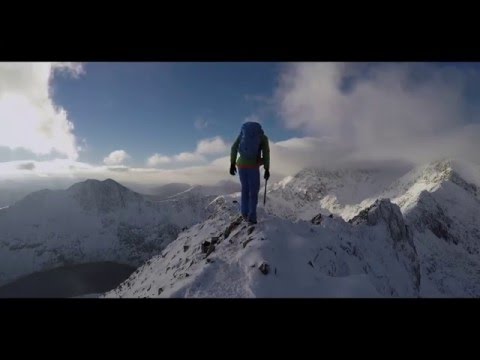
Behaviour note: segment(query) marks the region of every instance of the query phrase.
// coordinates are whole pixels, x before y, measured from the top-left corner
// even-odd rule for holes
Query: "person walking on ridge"
[[[241,131],[231,148],[230,161],[230,174],[235,177],[238,166],[238,171],[242,188],[241,195],[241,212],[243,219],[247,221],[251,224],[257,224],[257,214],[256,212],[260,187],[260,165],[265,167],[264,178],[267,182],[270,176],[269,170],[270,168],[270,155],[268,138],[265,134],[260,124],[256,122],[247,122],[242,125]]]

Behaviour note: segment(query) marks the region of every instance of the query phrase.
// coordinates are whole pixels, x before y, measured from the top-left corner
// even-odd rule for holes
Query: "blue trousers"
[[[257,214],[256,212],[258,200],[258,195],[260,188],[260,171],[259,166],[255,168],[239,168],[238,171],[242,188],[241,199],[241,212],[243,216],[247,217],[249,221],[257,221]]]

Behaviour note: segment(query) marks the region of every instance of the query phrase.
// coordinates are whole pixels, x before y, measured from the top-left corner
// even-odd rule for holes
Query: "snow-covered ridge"
[[[193,189],[166,199],[140,195],[113,181],[89,181],[75,185],[64,191],[42,191],[31,194],[16,204],[0,212],[0,284],[21,274],[66,264],[93,261],[115,261],[140,267],[129,279],[106,296],[122,297],[162,296],[189,297],[380,296],[435,296],[475,297],[480,295],[480,200],[479,196],[480,176],[479,166],[456,161],[442,160],[404,171],[387,171],[383,169],[349,169],[334,171],[308,169],[269,187],[266,209],[259,203],[259,224],[252,229],[239,220],[239,194],[222,196]]]
[[[107,293],[106,297],[328,297],[349,297],[418,296],[420,283],[419,264],[410,234],[406,230],[398,207],[385,200],[368,210],[374,220],[370,223],[349,224],[339,218],[323,218],[319,225],[305,222],[294,223],[262,213],[263,220],[254,227],[249,227],[239,219],[231,197],[219,197],[211,206],[215,209],[210,219],[189,229],[166,247],[162,254],[151,259],[115,290]]]
[[[260,204],[259,213],[260,223],[251,229],[238,219],[238,210],[235,197],[219,197],[210,206],[211,215],[208,220],[189,229],[167,246],[161,255],[151,259],[118,288],[106,294],[107,297],[299,297],[337,296],[464,297],[480,296],[480,284],[477,279],[480,269],[479,248],[480,240],[480,209],[478,197],[478,170],[474,165],[448,161],[440,161],[416,168],[390,181],[389,175],[380,180],[370,171],[347,171],[331,172],[308,170],[287,178],[274,186],[268,196],[266,213]],[[370,196],[355,204],[351,195],[363,186],[368,190],[356,195],[359,200],[370,192]],[[325,204],[342,207],[336,216]],[[341,218],[346,212],[351,214],[345,220]],[[338,202],[339,197],[344,203],[353,202],[346,205]]]
[[[206,205],[214,198],[206,196],[189,196],[161,203],[156,203],[110,179],[104,181],[90,180],[75,184],[66,190],[43,190],[32,193],[8,208],[0,210],[0,285],[19,277],[36,271],[47,270],[59,266],[99,261],[113,261],[134,266],[138,266],[155,254],[160,252],[168,243],[174,240],[183,229],[204,220],[208,215],[205,210]]]
[[[422,166],[416,167],[405,173],[401,171],[386,171],[382,169],[342,169],[335,171],[327,171],[319,169],[308,169],[300,172],[294,176],[290,176],[273,185],[268,194],[269,203],[266,208],[268,212],[287,219],[296,220],[308,220],[318,213],[341,215],[346,221],[350,219],[362,209],[369,206],[377,199],[388,198],[399,205],[403,213],[410,206],[414,205],[421,191],[433,192],[445,182],[451,182],[469,193],[474,197],[480,200],[480,167],[465,162],[449,160],[440,160]]]
[[[268,194],[267,211],[281,217],[292,220],[308,220],[320,212],[327,214],[335,214],[343,217],[347,220],[356,214],[365,206],[361,205],[363,201],[371,199],[370,203],[377,199],[383,190],[400,176],[404,174],[402,169],[342,169],[336,170],[306,169],[293,176],[288,177],[273,185]]]
[[[460,187],[474,196],[478,198],[478,188],[480,185],[480,167],[462,162],[449,160],[444,160],[417,167],[391,184],[388,188],[384,190],[383,195],[393,198],[402,198],[400,206],[403,207],[406,203],[409,197],[415,196],[424,191],[432,192],[446,182],[450,182]]]
[[[154,201],[159,201],[175,199],[190,195],[195,196],[216,196],[229,194],[239,192],[241,188],[238,181],[234,182],[229,180],[221,181],[215,185],[198,185],[180,184],[174,183],[165,185],[152,189],[148,192],[149,196],[148,197]]]

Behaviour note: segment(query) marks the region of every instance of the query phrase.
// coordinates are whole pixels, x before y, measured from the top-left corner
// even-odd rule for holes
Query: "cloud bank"
[[[358,159],[371,160],[399,159],[417,162],[425,162],[440,157],[452,157],[478,161],[480,126],[470,121],[480,114],[468,101],[467,92],[480,78],[478,70],[467,64],[463,68],[430,64],[407,64],[389,63],[385,64],[297,63],[285,66],[275,93],[278,111],[286,128],[302,130],[310,136],[328,138],[334,147],[351,148],[346,153],[325,160],[329,163]]]
[[[213,138],[201,140],[197,144],[196,150],[193,152],[183,152],[173,156],[168,156],[157,153],[154,154],[147,159],[147,166],[154,167],[171,164],[199,164],[207,162],[206,156],[217,155],[228,151],[228,146],[221,137],[218,136]]]
[[[52,97],[51,80],[56,72],[62,72],[77,77],[83,73],[83,68],[81,64],[71,63],[0,63],[0,146],[6,147],[12,150],[19,149],[26,149],[37,155],[47,155],[53,153],[74,160],[78,158],[79,147],[74,133],[74,125],[69,119],[66,110],[54,104]]]

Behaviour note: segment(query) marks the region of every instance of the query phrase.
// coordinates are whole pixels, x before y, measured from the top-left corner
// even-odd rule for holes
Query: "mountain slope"
[[[391,198],[393,203],[399,204],[408,224],[421,233],[428,231],[432,233],[438,238],[461,247],[469,253],[474,254],[480,254],[480,196],[479,192],[480,184],[480,168],[474,165],[450,160],[444,160],[435,162],[416,168],[392,184],[381,196]]]
[[[153,255],[159,252],[185,228],[205,219],[208,215],[204,210],[210,199],[206,197],[197,197],[161,202],[153,202],[109,179],[104,181],[90,180],[76,184],[65,190],[43,190],[29,195],[9,208],[0,210],[0,285],[23,275],[60,266],[78,264],[87,262],[114,261],[134,266],[138,266]]]
[[[218,188],[193,187],[165,199],[140,195],[111,180],[82,182],[62,191],[38,191],[0,212],[0,285],[23,275],[64,265],[101,261],[115,261],[140,268],[123,284],[105,295],[109,297],[296,297],[339,296],[480,297],[480,169],[472,164],[443,160],[424,165],[407,172],[384,170],[351,170],[328,171],[310,168],[271,187],[265,209],[259,204],[259,224],[253,229],[238,221],[239,194],[215,197]],[[214,247],[208,247],[205,241],[214,242]]]
[[[414,169],[389,184],[390,179],[372,180],[369,173],[342,175],[337,183],[331,173],[324,179],[325,173],[306,171],[275,186],[268,198],[267,215],[259,205],[260,222],[250,235],[247,226],[241,224],[224,240],[222,235],[235,221],[238,211],[237,196],[219,198],[214,204],[211,218],[181,234],[178,239],[167,246],[162,256],[154,257],[118,288],[105,295],[109,297],[163,296],[167,297],[202,296],[214,297],[363,296],[480,297],[480,254],[480,203],[479,198],[480,172],[475,165],[451,161],[438,161]],[[339,212],[348,222],[337,216],[328,217],[329,208],[324,206],[328,196],[335,196]],[[203,241],[210,241],[213,237],[220,240],[206,260],[201,250]],[[263,275],[259,268],[265,261],[270,267],[269,275]],[[354,196],[352,192],[362,188],[366,190]],[[392,202],[380,199],[390,197]]]
[[[148,190],[147,194],[154,196],[159,200],[163,200],[180,193],[187,190],[191,188],[191,185],[182,183],[172,183],[160,186]]]
[[[321,297],[338,296],[342,297],[401,296],[417,296],[420,284],[418,259],[412,244],[411,235],[407,232],[398,208],[385,200],[377,203],[370,211],[373,219],[368,223],[361,219],[353,226],[338,218],[324,218],[319,225],[302,222],[293,223],[270,215],[261,214],[262,221],[252,230],[243,223],[237,221],[237,212],[231,197],[221,197],[211,204],[213,216],[202,224],[195,225],[166,247],[162,254],[151,259],[115,290],[107,293],[106,297]],[[204,243],[213,240],[215,248],[210,254]],[[394,222],[398,229],[392,231]]]
[[[157,201],[172,199],[183,196],[187,194],[192,194],[206,196],[216,196],[229,194],[239,192],[241,188],[239,183],[228,180],[223,180],[214,185],[193,185],[178,183],[173,183],[154,188],[148,191],[148,195],[152,200]]]
[[[366,199],[377,199],[385,188],[405,172],[404,168],[392,168],[390,169],[342,169],[336,170],[306,169],[273,185],[271,190],[267,194],[267,212],[291,220],[309,220],[320,212],[327,215],[332,213],[343,217],[347,220],[359,212],[362,208],[359,204]]]

